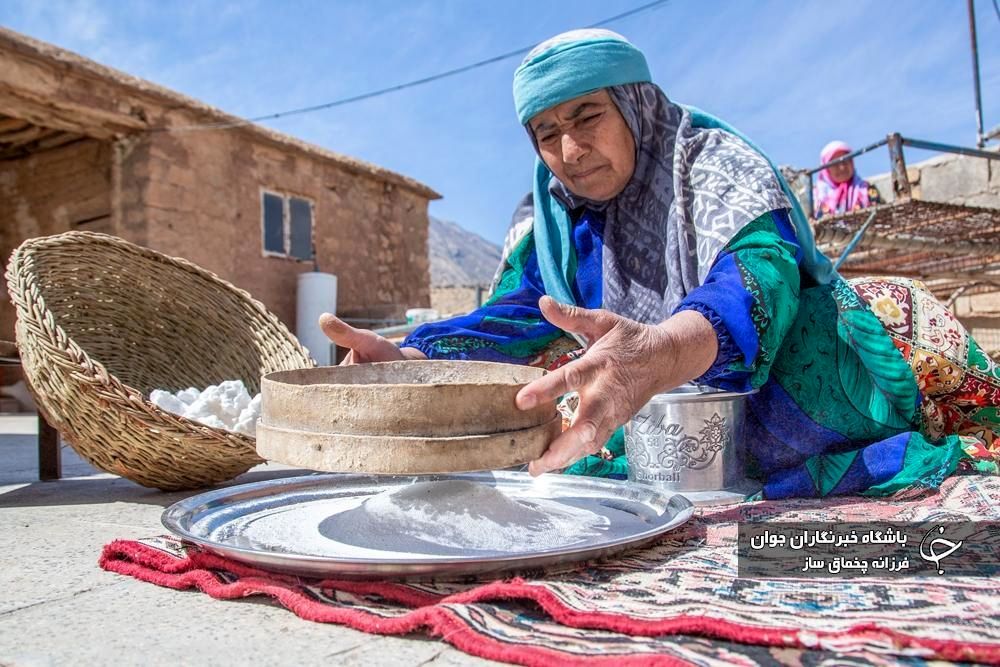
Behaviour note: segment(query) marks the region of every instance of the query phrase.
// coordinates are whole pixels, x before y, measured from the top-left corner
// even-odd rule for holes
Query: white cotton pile
[[[164,410],[206,425],[250,436],[255,436],[255,425],[260,413],[261,394],[251,398],[242,380],[232,380],[213,385],[201,391],[193,387],[174,393],[164,390],[153,390],[150,395],[150,401]]]

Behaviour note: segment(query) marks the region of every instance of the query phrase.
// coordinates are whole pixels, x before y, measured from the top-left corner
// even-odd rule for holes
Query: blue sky
[[[958,0],[846,0],[836,3],[807,0],[674,0],[661,7],[609,24],[646,52],[655,81],[675,100],[702,107],[738,126],[782,164],[815,165],[821,145],[836,137],[860,147],[893,132],[941,142],[973,145],[975,134],[972,70],[965,3]],[[316,104],[423,77],[537,42],[559,32],[592,23],[644,3],[603,0],[463,0],[241,1],[0,0],[0,23],[246,117]],[[533,151],[514,115],[509,84],[518,58],[419,87],[338,108],[267,122],[270,127],[418,178],[445,196],[431,205],[431,214],[449,219],[500,243],[517,199],[529,188]],[[976,0],[985,128],[1000,125],[1000,22],[990,0]],[[888,160],[884,149],[858,161],[862,173],[886,172]],[[912,162],[928,156],[915,151],[906,158]]]

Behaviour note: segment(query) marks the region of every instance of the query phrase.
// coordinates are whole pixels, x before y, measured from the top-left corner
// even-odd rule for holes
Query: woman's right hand
[[[401,348],[392,342],[370,330],[354,328],[330,313],[323,313],[319,319],[319,324],[325,335],[339,347],[349,348],[349,352],[339,365],[346,365],[376,362],[426,359],[426,355],[414,348]]]
[[[717,354],[717,338],[711,323],[699,312],[684,309],[657,325],[640,323],[602,309],[590,309],[560,304],[549,296],[543,296],[538,304],[546,320],[562,331],[581,335],[588,343],[582,356],[522,387],[515,398],[518,409],[528,410],[574,391],[579,393],[579,406],[571,427],[553,440],[544,454],[529,464],[529,472],[534,476],[568,466],[588,454],[596,454],[618,427],[628,422],[653,396],[702,375],[712,364]]]

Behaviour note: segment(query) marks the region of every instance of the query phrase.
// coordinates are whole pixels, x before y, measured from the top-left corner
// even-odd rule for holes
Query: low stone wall
[[[1000,208],[1000,161],[950,154],[945,154],[920,162],[908,165],[907,174],[910,181],[914,198],[979,207]],[[892,201],[891,174],[885,173],[869,177],[869,182],[876,186],[884,201]]]

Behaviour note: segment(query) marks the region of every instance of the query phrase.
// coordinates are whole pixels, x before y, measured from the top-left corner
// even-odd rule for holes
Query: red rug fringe
[[[411,609],[398,617],[385,618],[362,610],[331,607],[294,589],[303,583],[302,578],[265,571],[203,551],[196,551],[181,559],[135,541],[117,540],[104,547],[99,563],[103,569],[176,590],[197,589],[217,599],[232,599],[260,594],[269,596],[304,620],[343,625],[372,634],[399,635],[423,630],[468,653],[484,658],[526,665],[617,665],[634,666],[687,664],[671,656],[574,656],[537,647],[507,645],[473,631],[447,605],[506,600],[533,601],[557,622],[570,627],[611,631],[635,636],[694,635],[756,645],[828,650],[837,638],[863,638],[888,643],[900,649],[920,648],[934,652],[921,658],[1000,664],[1000,646],[913,636],[870,623],[858,624],[845,631],[804,631],[794,628],[748,626],[715,618],[689,614],[657,620],[639,619],[617,614],[577,611],[566,606],[546,587],[516,578],[487,584],[449,596],[438,596],[395,583],[334,580],[310,580],[308,584],[359,595],[373,594]],[[211,570],[229,571],[241,578],[231,584],[220,580]]]

